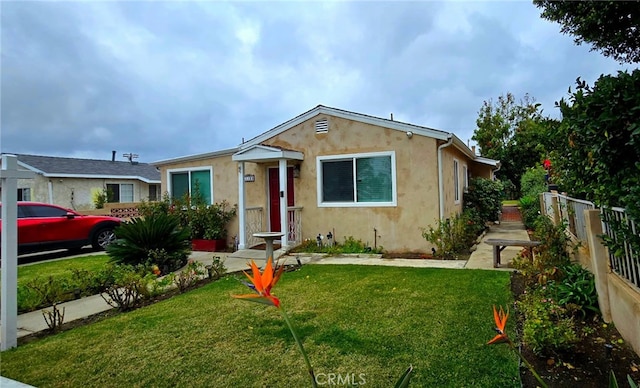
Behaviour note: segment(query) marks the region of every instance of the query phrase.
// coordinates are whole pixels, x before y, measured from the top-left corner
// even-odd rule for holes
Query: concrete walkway
[[[514,217],[512,212],[507,212],[509,221],[503,221],[497,225],[492,225],[468,260],[465,268],[474,269],[485,269],[509,271],[513,271],[509,264],[521,251],[522,247],[508,247],[503,250],[500,255],[501,261],[501,268],[493,268],[493,246],[489,245],[484,242],[489,239],[529,240],[529,236],[521,220],[519,220],[519,212],[518,217]]]

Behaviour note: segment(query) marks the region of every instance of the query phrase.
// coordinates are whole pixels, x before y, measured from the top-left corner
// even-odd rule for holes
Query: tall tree
[[[620,62],[632,63],[640,61],[640,1],[574,1],[534,0],[533,2],[537,7],[542,9],[541,18],[562,24],[561,33],[575,35],[575,42],[579,45],[585,42],[593,45],[592,50],[600,50],[605,56],[609,56]]]
[[[484,101],[476,122],[477,126],[472,139],[477,142],[483,156],[500,160],[502,165],[498,174],[507,187],[512,186],[512,192],[508,192],[509,196],[514,198],[519,195],[520,177],[528,167],[532,167],[538,165],[547,152],[545,133],[550,121],[542,117],[542,111],[535,99],[526,94],[518,104],[512,93],[499,96],[496,102],[492,100]]]

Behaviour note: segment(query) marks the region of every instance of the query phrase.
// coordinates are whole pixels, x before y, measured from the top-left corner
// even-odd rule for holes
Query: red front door
[[[270,216],[270,231],[275,232],[281,232],[280,215],[280,201],[279,178],[279,168],[269,168],[268,173]],[[293,167],[287,167],[287,206],[294,206],[294,190],[293,171]]]

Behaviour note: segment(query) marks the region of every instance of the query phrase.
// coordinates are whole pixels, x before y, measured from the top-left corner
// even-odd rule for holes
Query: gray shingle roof
[[[74,158],[43,156],[36,155],[14,154],[18,157],[18,162],[26,167],[36,171],[42,173],[46,176],[58,177],[117,178],[138,179],[150,183],[160,183],[160,173],[155,166],[145,163],[131,163],[127,161],[118,161]]]

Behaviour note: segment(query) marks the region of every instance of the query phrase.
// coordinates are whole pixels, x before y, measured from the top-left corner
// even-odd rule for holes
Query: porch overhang
[[[286,160],[297,160],[301,161],[304,160],[304,155],[302,152],[282,149],[274,147],[261,145],[255,145],[239,151],[232,155],[232,161],[245,162],[262,163],[271,161]]]

